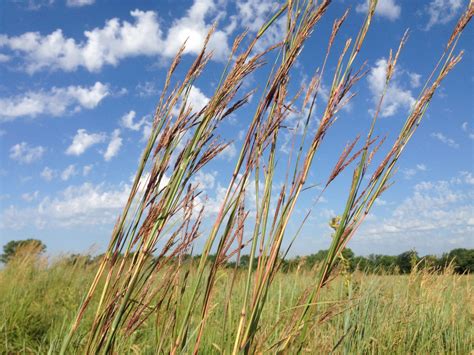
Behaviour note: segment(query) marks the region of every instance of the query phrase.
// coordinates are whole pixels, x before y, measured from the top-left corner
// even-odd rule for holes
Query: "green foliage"
[[[5,264],[21,249],[26,249],[30,252],[34,253],[39,254],[43,253],[46,249],[46,245],[41,241],[37,239],[30,239],[23,240],[13,240],[9,242],[3,246],[3,254],[0,255],[0,262],[5,263]]]
[[[424,269],[441,272],[452,264],[456,273],[472,273],[474,270],[474,249],[455,249],[448,253],[444,254],[440,257],[433,255],[428,255],[421,258],[415,250],[406,251],[397,256],[376,254],[371,254],[367,256],[356,256],[354,252],[349,248],[345,248],[342,252],[342,256],[348,263],[350,272],[357,270],[367,273],[396,274],[408,274],[413,271],[415,266]],[[328,255],[328,250],[319,250],[318,252],[305,256],[297,256],[289,259],[281,260],[281,270],[285,272],[290,272],[300,268],[307,270],[313,269],[322,263]],[[245,269],[249,266],[249,255],[242,255],[238,267]],[[236,263],[233,261],[227,264],[228,267],[235,267]],[[254,268],[258,260],[255,258],[254,263]]]
[[[363,354],[384,354],[388,352],[395,354],[469,354],[473,338],[469,309],[474,276],[432,273],[424,270],[417,270],[408,275],[376,275],[357,272],[352,275],[351,285],[354,295],[342,301],[340,296],[345,294],[344,278],[338,276],[330,286],[322,290],[320,309],[327,319],[314,327],[304,345],[306,353]],[[72,255],[49,263],[34,263],[34,255],[29,262],[19,263],[14,259],[0,270],[0,353],[11,354],[24,353],[58,353],[65,326],[72,318],[83,297],[82,291],[91,281],[98,264],[92,257],[85,255]],[[290,311],[297,301],[297,295],[313,283],[314,272],[302,267],[276,273],[263,314],[262,321],[257,336],[257,340],[271,343],[284,334],[284,326],[291,316]],[[173,309],[163,309],[162,317],[154,318],[144,323],[142,328],[131,336],[124,333],[119,334],[114,352],[118,354],[135,353],[139,354],[156,353],[154,346],[157,332],[167,325],[170,317],[182,317],[181,311],[175,314]],[[235,325],[239,316],[239,302],[229,302],[229,320],[226,328],[225,317],[219,312],[209,312],[209,326],[203,336],[202,353],[218,353],[216,346],[223,348],[224,340],[235,335]],[[228,269],[222,271],[212,303],[217,307],[227,302],[233,270]],[[232,291],[232,299],[237,300],[243,296],[246,270],[239,269]],[[82,335],[93,322],[93,314],[98,303],[98,298],[92,298],[92,303],[79,330]],[[73,344],[75,353],[85,353],[85,337],[79,337]],[[194,311],[190,321],[194,327],[198,324],[200,315]],[[191,282],[195,282],[196,274],[194,265],[189,264]],[[301,265],[305,258],[294,258],[287,262]],[[350,317],[349,329],[345,328],[345,309]],[[186,287],[184,297],[189,298],[190,289]],[[299,353],[296,349],[290,348],[287,353]],[[185,349],[180,353],[192,353],[192,349]]]
[[[456,271],[460,273],[470,273],[474,272],[474,249],[469,249],[460,248],[451,250],[448,255],[443,257],[444,260],[445,258],[448,262],[453,261]]]

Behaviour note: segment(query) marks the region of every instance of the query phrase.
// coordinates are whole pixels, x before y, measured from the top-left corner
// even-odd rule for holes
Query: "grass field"
[[[473,313],[473,276],[453,275],[448,272],[439,275],[421,271],[406,275],[368,275],[358,272],[345,277],[339,276],[323,291],[314,325],[302,351],[308,353],[329,353],[333,349],[335,353],[414,354],[469,354],[473,349],[474,334],[472,325]],[[94,275],[98,264],[71,263],[65,258],[48,263],[44,260],[31,257],[18,257],[0,271],[0,347],[3,353],[57,353],[64,335],[80,304],[85,292]],[[231,285],[233,272],[222,270],[217,277],[216,291],[211,301],[211,309],[202,342],[201,353],[230,353],[238,322],[241,300],[245,282],[245,272],[238,272],[232,289]],[[297,303],[297,296],[314,283],[314,271],[296,271],[288,273],[279,273],[272,285],[256,338],[262,352],[278,338],[293,313],[291,308]],[[158,318],[152,317],[140,328],[131,335],[120,333],[117,342],[116,354],[135,353],[143,354],[169,351],[171,344],[157,343],[156,339],[167,339],[159,334],[176,332],[174,318],[182,315],[173,311],[181,309],[171,304],[162,308]],[[89,309],[70,350],[82,354],[85,344],[85,334],[92,320],[93,305]],[[196,329],[200,314],[192,314],[190,329]],[[187,287],[181,302],[185,302],[191,287]],[[191,286],[195,275],[191,272],[189,276]],[[190,353],[192,348],[183,351]]]

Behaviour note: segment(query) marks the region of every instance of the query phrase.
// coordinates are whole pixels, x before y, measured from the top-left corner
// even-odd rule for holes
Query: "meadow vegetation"
[[[301,351],[307,353],[366,354],[407,354],[412,353],[435,354],[443,353],[470,354],[474,340],[473,320],[473,275],[459,275],[449,267],[438,273],[426,268],[414,268],[410,274],[368,274],[358,270],[348,275],[339,275],[324,289],[318,302],[318,314]],[[0,346],[2,353],[53,354],[59,352],[62,338],[83,298],[85,286],[91,282],[100,261],[86,256],[65,256],[50,261],[36,254],[20,253],[0,270]],[[244,295],[246,275],[244,268],[235,273],[232,268],[220,269],[216,284],[216,290],[213,300],[214,307],[208,312],[208,325],[201,347],[202,353],[230,352],[240,314],[240,305]],[[269,345],[280,338],[293,314],[293,306],[307,286],[314,282],[314,270],[297,267],[286,272],[279,272],[271,286],[258,331],[258,341]],[[148,318],[137,332],[120,334],[116,342],[116,352],[120,354],[144,354],[165,353],[172,345],[170,340],[177,330],[173,325],[184,316],[178,307],[174,320],[167,319],[169,313]],[[69,353],[84,353],[87,345],[86,335],[93,322],[93,315],[87,312]],[[191,261],[186,267],[190,284],[196,282],[196,261]],[[197,329],[200,315],[196,312],[192,317],[191,329]],[[190,298],[190,287],[182,294],[182,303]],[[93,298],[92,306],[96,307],[99,299]],[[217,305],[226,305],[224,314]],[[173,310],[174,304],[168,304],[165,309]],[[185,347],[182,352],[192,352]]]
[[[367,126],[341,151],[329,176],[320,176],[319,191],[310,182],[320,172],[313,166],[340,112],[356,94],[358,82],[368,73],[363,57],[364,41],[371,26],[378,1],[370,0],[366,16],[358,28],[347,35],[345,24],[349,10],[334,21],[328,39],[318,38],[323,54],[322,63],[315,63],[306,86],[293,82],[299,56],[332,2],[328,0],[286,1],[256,34],[244,33],[235,39],[220,80],[208,103],[200,110],[193,109],[188,97],[213,54],[206,49],[215,28],[210,31],[202,50],[189,67],[181,71],[185,43],[170,65],[155,113],[151,133],[141,157],[127,203],[116,222],[107,249],[99,261],[90,263],[86,258],[63,258],[49,263],[29,252],[9,260],[0,275],[2,317],[0,344],[9,352],[96,353],[307,353],[468,353],[472,350],[471,275],[456,275],[451,267],[435,270],[418,266],[417,256],[409,253],[399,259],[410,263],[410,270],[399,268],[406,275],[365,274],[355,269],[348,258],[346,246],[370,212],[376,200],[392,185],[397,163],[420,124],[437,89],[462,58],[463,52],[455,50],[458,40],[474,14],[474,1],[470,1],[436,59],[426,64],[433,68],[399,131],[391,133],[392,141],[377,133],[378,119],[395,69],[409,36],[407,32],[387,55],[384,87]],[[349,178],[346,189],[340,189],[345,201],[330,223],[333,233],[328,250],[311,267],[288,266],[287,256],[301,229],[288,228],[302,195],[313,192],[316,202],[335,180],[347,170]],[[219,137],[220,125],[251,100],[254,107],[245,133],[217,211],[209,215],[195,176],[230,145]],[[300,117],[292,131],[291,150],[284,160],[279,155],[290,114]],[[261,45],[262,38],[279,21],[285,21],[281,42]],[[267,78],[264,84],[250,90],[248,79],[258,71]],[[323,106],[315,107],[323,82],[330,83]]]

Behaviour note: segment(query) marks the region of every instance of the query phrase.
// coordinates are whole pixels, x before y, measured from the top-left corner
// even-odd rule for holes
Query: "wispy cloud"
[[[70,7],[81,7],[91,5],[95,3],[95,0],[67,0],[66,4]]]
[[[76,166],[73,164],[71,164],[62,171],[60,175],[61,180],[66,181],[70,180],[69,179],[77,174]]]
[[[439,132],[433,132],[430,136],[445,144],[452,148],[456,148],[455,149],[459,148],[459,145],[454,139],[446,137],[443,133]]]
[[[426,31],[430,29],[434,26],[440,24],[445,24],[449,22],[454,19],[460,10],[463,6],[463,0],[434,0],[429,3],[426,9],[426,11],[429,17],[429,21],[425,27]]]

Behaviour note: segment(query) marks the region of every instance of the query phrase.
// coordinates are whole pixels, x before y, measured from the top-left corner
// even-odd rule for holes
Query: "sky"
[[[101,252],[106,247],[113,225],[127,198],[140,156],[149,133],[153,114],[168,66],[182,43],[187,39],[184,58],[177,75],[181,74],[200,51],[204,37],[214,22],[218,24],[209,46],[214,56],[189,96],[195,108],[204,106],[217,85],[234,37],[246,29],[253,35],[278,8],[278,2],[269,0],[115,1],[107,0],[4,0],[0,3],[0,246],[14,239],[36,238],[43,240],[51,254],[74,252]],[[373,253],[396,254],[414,248],[421,254],[439,254],[458,247],[474,248],[474,32],[469,26],[456,47],[465,51],[462,61],[442,84],[434,98],[421,125],[401,158],[394,185],[383,194],[349,246],[360,256]],[[410,29],[409,39],[402,53],[377,126],[377,133],[394,139],[438,59],[467,0],[379,0],[375,18],[359,58],[359,65],[366,61],[368,73],[357,85],[357,95],[341,112],[316,158],[310,179],[316,185],[325,181],[339,154],[352,138],[367,131],[375,104],[382,89],[389,50],[397,47],[406,29]],[[350,180],[349,172],[342,175],[315,205],[318,188],[304,192],[291,221],[289,235],[310,208],[311,214],[289,255],[305,255],[327,247],[330,240],[329,219],[342,212]],[[305,47],[292,75],[294,90],[308,81],[322,61],[333,21],[350,6],[350,13],[334,49],[337,55],[347,37],[355,36],[367,9],[365,1],[334,0]],[[212,219],[228,180],[230,170],[255,105],[254,100],[223,123],[219,133],[231,144],[219,157],[195,178],[208,198],[206,205],[208,218]],[[263,39],[257,50],[281,39],[284,22],[280,21]],[[262,89],[266,71],[262,69],[252,75],[245,84],[246,89]],[[288,129],[279,148],[279,160],[287,159],[292,129]],[[324,107],[324,91],[330,84],[330,76],[323,78],[321,95],[316,107]],[[289,127],[301,118],[295,114],[290,118]],[[334,54],[327,67],[334,69]]]

